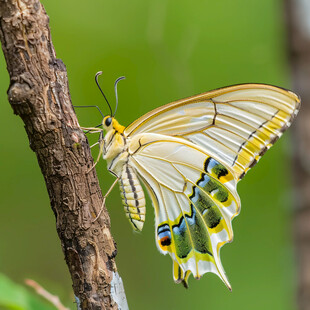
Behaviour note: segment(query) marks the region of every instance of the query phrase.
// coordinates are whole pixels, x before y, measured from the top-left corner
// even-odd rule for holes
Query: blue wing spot
[[[174,225],[172,229],[174,234],[182,236],[184,236],[185,232],[187,231],[187,227],[185,222],[184,217],[181,217],[180,221],[178,225]],[[186,215],[187,219],[192,218],[187,216]],[[192,221],[193,223],[193,218]]]
[[[159,227],[158,228],[158,236],[160,240],[158,241],[160,242],[162,246],[169,246],[171,243],[171,236],[170,227],[166,224],[163,225]]]

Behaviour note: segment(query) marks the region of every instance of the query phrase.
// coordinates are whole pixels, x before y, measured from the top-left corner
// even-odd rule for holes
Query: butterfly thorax
[[[106,132],[103,141],[103,157],[107,162],[108,169],[116,175],[119,176],[121,175],[122,167],[128,160],[127,142],[125,136],[124,138],[123,132],[125,127],[119,124],[117,120],[108,116],[103,119],[103,126]]]
[[[129,220],[134,230],[141,231],[145,220],[145,200],[144,193],[134,168],[130,166],[127,139],[124,135],[124,131],[125,127],[119,124],[118,121],[108,116],[103,119],[103,124],[106,134],[104,138],[103,157],[107,162],[109,171],[116,175],[119,179],[119,184],[123,203],[126,216]]]

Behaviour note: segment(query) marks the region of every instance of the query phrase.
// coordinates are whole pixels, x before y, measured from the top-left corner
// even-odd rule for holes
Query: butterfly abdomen
[[[124,164],[122,171],[120,181],[119,181],[122,199],[126,216],[129,220],[132,225],[134,230],[138,231],[142,231],[143,226],[145,219],[145,210],[146,212],[144,193],[139,181],[134,171],[128,164]]]

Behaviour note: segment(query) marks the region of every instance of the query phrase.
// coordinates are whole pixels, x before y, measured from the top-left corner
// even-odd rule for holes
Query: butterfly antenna
[[[100,113],[104,119],[104,115],[98,106],[94,105],[81,105],[83,106],[79,105],[77,106],[72,106],[75,108],[89,108],[90,107],[97,108]]]
[[[102,71],[100,71],[96,73],[95,78],[96,83],[100,91],[104,97],[106,102],[107,102],[108,105],[110,110],[110,114],[112,117],[112,109],[105,95],[100,86],[98,81],[98,77],[102,74]]]
[[[116,80],[114,85],[115,93],[116,101],[116,105],[115,110],[113,116],[114,117],[116,113],[118,105],[118,99],[117,86],[118,82],[126,78],[124,77],[126,76],[121,76],[123,77],[120,77]]]

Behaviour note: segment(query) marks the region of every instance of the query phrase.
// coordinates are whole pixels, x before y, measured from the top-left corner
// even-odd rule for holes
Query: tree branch
[[[29,140],[31,149],[35,152],[43,175],[45,180],[53,211],[55,215],[57,230],[65,257],[72,279],[74,292],[80,309],[126,309],[127,305],[122,283],[117,271],[114,259],[116,252],[116,247],[110,232],[110,219],[105,208],[100,218],[92,223],[101,208],[102,202],[102,196],[95,170],[87,173],[93,162],[87,140],[80,128],[72,106],[68,85],[66,68],[61,60],[57,59],[52,42],[46,13],[40,2],[36,0],[2,0],[0,4],[0,38],[10,77],[10,83],[8,91],[8,98],[14,112],[22,118]]]

